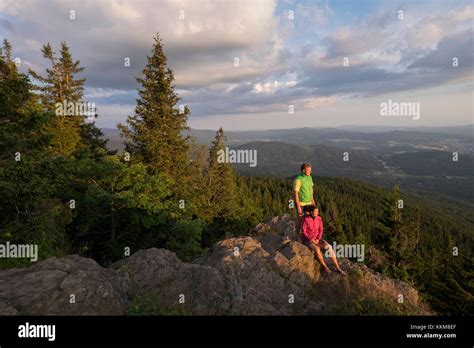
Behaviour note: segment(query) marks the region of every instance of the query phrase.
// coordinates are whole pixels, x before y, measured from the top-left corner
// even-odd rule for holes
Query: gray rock
[[[132,298],[152,298],[161,313],[176,313],[201,315],[224,314],[230,307],[231,297],[223,277],[217,270],[211,267],[181,262],[174,253],[164,249],[153,249],[141,250],[131,256],[112,265],[111,268],[117,270],[128,277],[130,281]]]
[[[292,217],[288,215],[285,215],[281,217],[275,217],[268,219],[263,223],[261,223],[252,229],[252,235],[261,243],[265,250],[273,254],[274,252],[279,250],[284,245],[291,240],[295,241],[299,241],[299,235],[295,234],[296,217]]]
[[[27,268],[11,269],[0,271],[0,299],[8,305],[0,307],[0,315],[13,314],[12,307],[18,314],[31,315],[121,315],[125,313],[127,306],[127,283],[116,272],[102,268],[94,260],[80,257],[76,255],[60,258],[53,257]],[[71,295],[75,296],[75,303],[70,303]]]
[[[292,241],[285,244],[281,250],[276,252],[273,260],[278,267],[281,273],[285,275],[292,282],[304,288],[310,288],[317,282],[320,276],[320,264],[315,259],[311,250],[301,243]]]
[[[17,310],[13,307],[3,302],[0,302],[0,315],[5,316],[16,315],[18,314]]]
[[[233,299],[229,314],[250,315],[274,315],[303,314],[307,312],[307,307],[314,309],[316,305],[309,306],[310,302],[306,296],[302,287],[288,280],[295,268],[298,262],[293,263],[282,254],[276,262],[258,241],[249,237],[227,239],[217,243],[203,262],[219,270],[229,284]]]

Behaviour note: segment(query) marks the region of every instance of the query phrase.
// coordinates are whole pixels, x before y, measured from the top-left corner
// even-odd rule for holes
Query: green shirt
[[[312,204],[313,194],[313,181],[311,176],[307,176],[303,174],[299,174],[295,179],[293,187],[294,191],[297,191],[301,207]]]

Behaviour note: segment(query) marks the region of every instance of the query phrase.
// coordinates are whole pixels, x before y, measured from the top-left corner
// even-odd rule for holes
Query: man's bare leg
[[[302,240],[301,234],[302,234],[301,230],[302,224],[302,220],[303,216],[297,213],[297,216],[295,230],[295,241],[299,242],[303,241]]]

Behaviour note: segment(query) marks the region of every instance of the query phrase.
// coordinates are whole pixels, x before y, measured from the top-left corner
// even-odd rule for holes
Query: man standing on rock
[[[313,194],[313,188],[314,184],[311,176],[312,166],[308,163],[304,163],[301,167],[301,173],[295,178],[293,186],[294,193],[294,197],[297,209],[297,216],[298,216],[296,229],[295,233],[298,238],[301,233],[301,225],[303,217],[303,210],[305,206],[315,205]]]

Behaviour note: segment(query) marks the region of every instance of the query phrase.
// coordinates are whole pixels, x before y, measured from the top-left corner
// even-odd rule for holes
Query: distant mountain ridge
[[[312,162],[315,175],[328,176],[348,176],[385,186],[397,184],[401,187],[413,189],[419,192],[433,192],[470,202],[474,197],[474,146],[473,125],[448,127],[428,127],[400,128],[370,126],[347,126],[335,128],[304,128],[255,131],[225,132],[227,146],[233,149],[244,149],[257,150],[257,166],[252,168],[244,164],[235,164],[236,169],[242,174],[287,177],[297,174],[299,166],[304,162]],[[210,145],[215,135],[215,130],[191,130],[188,134],[194,137],[199,144]],[[108,145],[110,149],[123,150],[123,139],[119,137],[118,130],[105,129],[104,133],[110,140]],[[452,161],[454,152],[458,153],[459,162]],[[344,152],[348,154],[348,161],[343,161]]]
[[[246,164],[236,164],[235,167],[241,173],[247,175],[266,175],[282,177],[288,177],[297,174],[302,163],[309,162],[313,164],[313,172],[315,175],[328,176],[341,176],[364,177],[371,175],[381,175],[387,171],[378,160],[368,153],[364,151],[354,150],[348,151],[334,147],[322,145],[298,145],[272,141],[270,142],[254,142],[241,145],[235,148],[240,150],[251,149],[257,150],[257,167],[251,167]],[[347,162],[343,159],[347,155]]]
[[[350,126],[335,128],[303,128],[245,131],[225,131],[226,142],[230,147],[258,141],[273,141],[301,145],[318,145],[339,146],[360,149],[369,149],[375,151],[387,151],[395,148],[410,149],[419,144],[432,147],[449,146],[458,143],[461,150],[467,143],[472,145],[465,150],[474,149],[474,129],[472,125],[468,125],[461,127],[400,128],[364,127]],[[187,135],[194,137],[198,143],[209,145],[215,137],[215,130],[192,129]],[[123,149],[122,140],[117,129],[108,129],[103,129],[104,135],[110,139],[109,148],[114,149]]]

